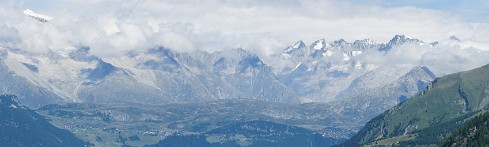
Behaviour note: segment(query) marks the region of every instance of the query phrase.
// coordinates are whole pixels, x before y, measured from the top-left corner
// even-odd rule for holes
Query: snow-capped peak
[[[361,40],[358,40],[354,41],[353,45],[354,44],[361,44],[368,45],[372,45],[377,44],[371,39],[365,39]]]
[[[359,49],[366,49],[375,47],[378,44],[373,41],[374,40],[368,39],[364,39],[362,40],[357,40],[352,43],[352,47]]]
[[[413,40],[413,39],[407,36],[403,35],[396,35],[390,40],[389,44],[401,44],[407,42],[411,40]]]
[[[293,54],[293,52],[294,52],[301,49],[306,48],[306,46],[302,40],[300,40],[292,46],[290,46],[283,50],[282,55],[285,59],[290,58],[291,54]]]
[[[324,39],[320,39],[320,40],[315,41],[312,46],[312,49],[316,50],[320,50],[324,48],[326,45],[326,41]]]
[[[390,50],[393,46],[396,46],[401,45],[407,43],[411,43],[416,42],[420,44],[420,45],[424,44],[423,42],[417,39],[415,39],[408,37],[405,35],[396,35],[386,44],[382,44],[382,47],[378,49],[380,50],[378,51],[386,51]]]
[[[340,39],[340,40],[335,41],[332,43],[336,46],[345,46],[350,43],[347,43],[344,39]]]
[[[23,11],[24,14],[33,18],[41,22],[47,22],[53,18],[54,17],[52,17],[45,15],[36,13],[33,11],[29,9],[27,9]]]
[[[301,40],[300,40],[291,48],[297,49],[301,48],[305,48],[306,47],[303,41]]]
[[[400,45],[405,43],[416,42],[421,43],[419,44],[423,44],[425,43],[417,39],[409,37],[405,35],[395,35],[390,41],[388,44],[391,45]]]

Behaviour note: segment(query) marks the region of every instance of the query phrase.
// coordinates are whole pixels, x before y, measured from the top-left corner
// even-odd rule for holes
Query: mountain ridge
[[[436,79],[424,92],[390,109],[368,122],[360,132],[345,143],[345,146],[370,144],[379,141],[406,135],[421,136],[414,138],[414,141],[402,140],[400,142],[404,141],[420,145],[427,144],[437,144],[442,143],[444,137],[448,137],[462,121],[474,115],[478,112],[489,108],[489,95],[488,91],[489,87],[489,64],[472,70],[452,74]]]
[[[180,53],[164,47],[151,48],[144,52],[134,52],[122,57],[107,57],[101,58],[90,54],[90,48],[82,46],[70,49],[69,52],[51,52],[45,55],[36,55],[4,48],[2,58],[7,66],[6,70],[27,80],[27,82],[46,90],[45,95],[38,95],[43,98],[47,94],[54,95],[55,99],[66,102],[129,101],[138,101],[130,97],[147,97],[141,102],[158,103],[167,103],[193,101],[205,101],[209,99],[238,98],[251,98],[269,101],[298,103],[309,102],[324,102],[331,101],[342,90],[347,88],[352,79],[378,67],[376,67],[355,58],[362,55],[362,51],[367,49],[374,44],[372,40],[360,40],[350,43],[340,40],[329,43],[322,39],[310,45],[309,48],[319,47],[313,51],[319,54],[313,58],[304,58],[300,53],[292,56],[291,62],[302,61],[298,64],[293,66],[301,67],[300,72],[298,68],[282,72],[277,72],[276,67],[266,64],[255,54],[240,48],[210,53],[202,51],[187,53]],[[299,40],[294,46],[288,47],[291,53],[303,50],[309,47]],[[14,92],[24,103],[35,108],[52,102],[41,103],[25,101],[22,94]],[[123,94],[119,94],[108,85],[120,85]],[[301,79],[317,83],[311,83],[307,85],[297,85]],[[346,52],[336,55],[336,50],[345,50]],[[332,58],[324,58],[320,56],[327,56],[330,52]],[[357,50],[351,50],[353,46],[358,46]],[[124,81],[130,84],[123,84],[119,81]],[[96,89],[105,89],[105,93]],[[3,93],[10,93],[6,89]],[[301,90],[305,91],[295,91],[290,89]],[[295,74],[289,76],[289,72]],[[315,88],[318,83],[319,89]],[[287,82],[287,78],[292,80]],[[138,87],[133,89],[128,87]]]
[[[15,96],[9,95],[0,95],[0,115],[2,119],[0,119],[0,140],[3,146],[86,146],[90,145],[90,144],[79,139],[73,135],[73,134],[66,130],[59,129],[52,125],[42,116],[22,105],[15,99]]]

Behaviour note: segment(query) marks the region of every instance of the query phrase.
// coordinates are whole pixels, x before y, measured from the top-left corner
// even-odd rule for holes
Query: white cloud
[[[19,38],[17,29],[3,25],[1,26],[0,27],[0,44],[2,44],[8,47],[14,47],[19,45],[22,41],[20,37]]]
[[[444,40],[434,47],[427,45],[421,46],[414,44],[407,44],[392,48],[387,54],[373,50],[368,51],[368,56],[364,56],[361,60],[378,65],[389,65],[409,67],[412,68],[416,66],[426,66],[439,77],[448,74],[473,69],[488,64],[489,51],[482,50],[471,47],[463,48],[458,44],[470,44],[470,42],[463,41],[461,42],[457,42],[448,40]]]
[[[273,1],[251,0],[238,1],[230,0],[207,0],[203,1],[191,0],[123,0],[88,0],[75,0],[62,2],[50,0],[19,3],[11,2],[0,6],[0,18],[6,21],[0,22],[0,31],[7,31],[13,34],[0,36],[3,46],[15,47],[35,52],[42,52],[61,49],[71,45],[83,45],[92,47],[92,53],[102,56],[115,56],[122,55],[131,50],[143,50],[156,46],[164,46],[178,51],[205,50],[212,51],[240,47],[257,52],[264,58],[273,53],[278,52],[300,39],[310,43],[321,38],[325,38],[329,41],[342,38],[348,41],[367,38],[371,38],[377,42],[387,42],[394,34],[403,34],[429,42],[444,39],[451,35],[455,35],[460,38],[474,41],[470,44],[477,48],[489,48],[484,42],[489,42],[489,28],[486,23],[470,24],[461,16],[438,10],[414,7],[386,7],[376,3],[356,3],[352,1],[317,0],[295,0]],[[22,14],[23,9],[29,8],[39,13],[54,17],[49,23],[38,23]],[[442,61],[442,59],[433,59],[427,56],[423,58],[413,57],[417,62]],[[448,50],[449,56],[446,60],[457,60],[457,51]],[[441,52],[433,52],[433,57],[445,55]],[[468,59],[463,62],[480,62],[474,59]],[[407,59],[403,62],[413,62]]]

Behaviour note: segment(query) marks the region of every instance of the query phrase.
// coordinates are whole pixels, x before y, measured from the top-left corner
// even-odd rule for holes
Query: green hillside
[[[15,96],[3,95],[0,98],[0,146],[48,146],[52,147],[57,146],[88,146],[89,144],[77,138],[71,133],[68,131],[57,128],[51,124],[43,117],[35,112],[24,107],[18,104],[19,103],[15,100]]]
[[[408,100],[401,104],[390,109],[368,122],[362,130],[357,134],[340,146],[380,145],[419,145],[440,144],[467,119],[481,111],[488,108],[489,100],[489,64],[479,68],[464,72],[453,74],[437,79],[431,84],[427,88],[423,93]]]

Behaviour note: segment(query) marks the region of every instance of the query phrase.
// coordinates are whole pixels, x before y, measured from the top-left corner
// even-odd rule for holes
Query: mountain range
[[[124,56],[116,57],[98,57],[90,53],[90,48],[81,46],[43,53],[31,53],[16,49],[0,48],[0,77],[6,80],[0,81],[1,92],[16,95],[21,103],[31,108],[36,109],[51,104],[83,103],[108,105],[129,103],[140,104],[142,108],[147,105],[198,104],[203,108],[210,109],[208,103],[225,100],[236,101],[248,106],[262,102],[271,105],[296,105],[314,103],[321,107],[319,111],[323,113],[308,118],[325,121],[320,123],[300,121],[294,122],[283,118],[293,118],[292,113],[311,115],[315,113],[302,111],[313,105],[303,105],[295,112],[283,112],[279,106],[265,114],[266,118],[274,118],[274,122],[288,125],[317,126],[310,129],[337,139],[347,139],[367,121],[391,107],[422,91],[436,76],[426,67],[413,67],[397,65],[387,66],[377,65],[363,60],[373,53],[389,54],[389,48],[405,45],[433,46],[403,35],[396,35],[390,42],[379,44],[367,39],[349,43],[343,40],[326,42],[323,38],[307,46],[301,41],[272,56],[282,64],[266,64],[255,54],[240,48],[209,53],[204,51],[178,52],[162,47],[158,47],[139,52],[131,52]],[[59,127],[73,131],[77,128],[62,122],[54,122]],[[238,115],[248,115],[230,108],[229,112]],[[180,128],[172,131],[196,132],[194,130],[184,130]],[[57,115],[42,113],[56,120]],[[253,119],[241,119],[239,121],[253,121]],[[215,116],[227,116],[218,112]],[[206,115],[198,112],[195,116]],[[262,113],[258,110],[250,114]],[[134,117],[132,112],[127,116]],[[77,110],[83,112],[90,109]]]
[[[30,107],[37,108],[47,104],[54,104],[78,102],[133,102],[151,104],[164,104],[180,102],[202,102],[223,99],[251,99],[286,103],[327,102],[340,100],[355,96],[349,94],[365,91],[371,91],[394,83],[412,85],[412,87],[423,87],[436,77],[425,67],[420,68],[396,66],[388,67],[367,63],[361,60],[360,56],[369,56],[362,53],[366,50],[377,50],[384,53],[387,47],[415,42],[419,44],[423,42],[401,35],[397,35],[388,44],[376,44],[369,40],[356,41],[352,43],[348,43],[343,40],[327,43],[323,40],[319,40],[307,47],[300,41],[296,45],[286,48],[283,53],[276,55],[276,59],[288,64],[278,67],[274,67],[265,63],[256,55],[240,48],[210,53],[202,51],[197,51],[189,53],[179,53],[163,47],[153,48],[143,52],[133,52],[121,57],[97,57],[90,54],[90,47],[75,47],[60,51],[41,54],[35,54],[8,48],[2,48],[0,64],[3,74],[2,78],[7,80],[2,82],[2,93],[9,93],[18,95],[20,101]],[[405,89],[404,97],[408,97],[419,92],[419,88]],[[412,81],[399,79],[403,76],[414,76]],[[415,74],[409,70],[417,70],[422,73]],[[43,99],[27,99],[27,96]],[[384,73],[380,75],[375,73]]]

